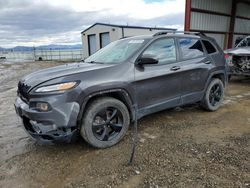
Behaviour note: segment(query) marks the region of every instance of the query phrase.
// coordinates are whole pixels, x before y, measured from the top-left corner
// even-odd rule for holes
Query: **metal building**
[[[250,34],[250,0],[186,0],[185,25],[185,31],[202,32],[208,35],[215,38],[220,46],[225,49],[233,47],[237,38],[246,36]]]
[[[153,27],[148,27],[130,26],[120,25],[108,24],[100,23],[96,23],[93,25],[81,32],[83,47],[83,57],[87,57],[95,52],[101,48],[114,41],[122,38],[127,37],[139,35],[150,35],[160,31],[175,31],[176,29],[165,28]]]

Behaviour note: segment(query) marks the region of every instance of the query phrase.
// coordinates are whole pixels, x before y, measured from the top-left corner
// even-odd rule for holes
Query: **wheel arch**
[[[211,74],[210,75],[207,81],[205,89],[206,88],[207,88],[212,79],[216,78],[220,79],[223,83],[224,87],[226,87],[228,82],[228,78],[226,73],[224,72],[226,71],[216,71]]]
[[[127,91],[123,89],[111,89],[109,90],[105,90],[93,93],[86,96],[83,101],[81,105],[79,114],[77,120],[78,118],[78,122],[81,122],[82,117],[86,110],[89,104],[90,104],[95,100],[101,97],[111,97],[116,99],[119,100],[125,104],[129,112],[131,121],[134,121],[135,117],[135,113],[133,101],[132,101],[131,97]],[[79,123],[78,124],[79,126]]]
[[[221,70],[219,71],[215,71],[211,73],[207,80],[205,87],[203,91],[203,96],[202,94],[201,101],[202,99],[205,95],[207,89],[209,85],[212,80],[212,79],[216,78],[220,79],[223,83],[224,87],[226,87],[228,82],[228,78],[226,73],[224,72],[226,71]]]

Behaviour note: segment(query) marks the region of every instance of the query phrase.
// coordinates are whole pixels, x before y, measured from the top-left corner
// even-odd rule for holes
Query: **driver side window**
[[[176,52],[175,43],[174,39],[166,38],[162,38],[164,39],[159,39],[155,41],[143,52],[142,56],[148,56],[148,55],[158,60],[158,64],[166,64],[176,62]]]

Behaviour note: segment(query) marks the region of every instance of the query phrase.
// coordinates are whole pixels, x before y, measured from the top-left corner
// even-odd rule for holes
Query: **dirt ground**
[[[30,72],[59,64],[54,62],[34,62],[18,63],[0,62],[0,81],[1,85],[0,92],[0,187],[21,187],[25,188],[32,187],[43,187],[47,188],[64,187],[70,188],[75,187],[116,187],[120,188],[133,187],[235,187],[250,187],[250,79],[242,78],[234,78],[229,84],[223,106],[216,112],[207,112],[194,105],[165,111],[148,116],[139,121],[139,143],[137,148],[133,165],[127,165],[131,151],[131,139],[132,131],[130,130],[124,139],[116,146],[102,150],[94,149],[88,145],[81,139],[69,144],[61,144],[49,146],[42,146],[38,145],[28,137],[22,128],[21,122],[15,114],[13,104],[16,96],[17,82],[22,76]]]

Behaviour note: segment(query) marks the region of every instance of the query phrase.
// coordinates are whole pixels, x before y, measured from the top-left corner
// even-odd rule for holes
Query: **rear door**
[[[203,91],[205,87],[208,78],[209,72],[210,69],[214,66],[211,60],[206,54],[201,42],[198,38],[178,38],[178,44],[180,53],[182,72],[182,84],[181,88],[182,102],[183,104],[195,102],[200,100],[203,95]]]
[[[142,113],[146,114],[161,110],[170,107],[178,105],[180,102],[181,76],[179,72],[179,65],[177,61],[177,50],[174,38],[161,38],[156,40],[150,45],[146,49],[141,55],[148,55],[152,56],[160,62],[157,64],[138,66],[140,65],[135,66],[135,77],[137,96],[138,108],[146,110],[147,111]]]

